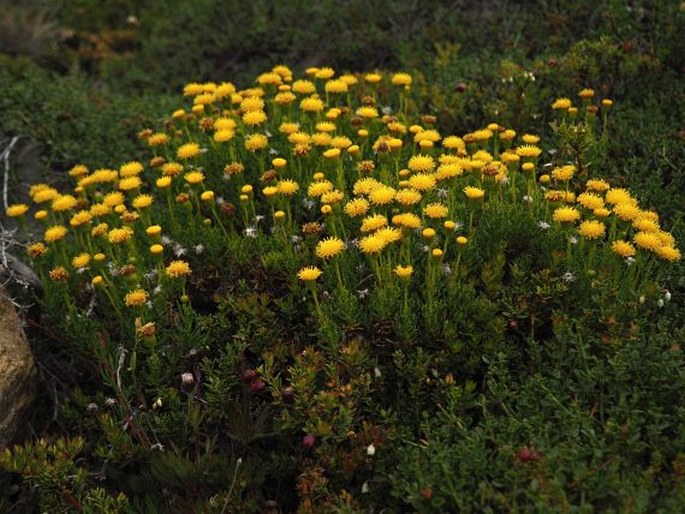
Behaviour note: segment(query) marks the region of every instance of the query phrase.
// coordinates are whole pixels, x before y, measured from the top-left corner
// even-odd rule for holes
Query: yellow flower
[[[167,162],[162,167],[162,172],[164,176],[174,177],[182,173],[184,168],[180,163],[172,162]]]
[[[540,139],[540,136],[536,135],[528,134],[524,134],[522,137],[522,141],[526,144],[535,144],[539,143]]]
[[[60,195],[53,200],[51,206],[52,210],[57,212],[66,211],[71,209],[77,206],[78,202],[74,196],[70,195]]]
[[[150,135],[147,141],[147,144],[152,147],[161,146],[166,145],[169,141],[169,137],[167,134],[158,132]]]
[[[576,200],[579,204],[588,209],[592,210],[599,209],[604,207],[604,200],[599,195],[589,192],[584,192],[579,195]]]
[[[605,201],[609,204],[613,205],[618,204],[635,204],[637,203],[628,190],[621,188],[612,188],[607,190],[605,196]]]
[[[369,235],[362,238],[359,242],[359,247],[362,252],[368,254],[375,254],[379,253],[386,247],[388,243],[384,238],[373,235]]]
[[[330,237],[323,240],[319,241],[316,247],[315,253],[319,258],[328,259],[336,256],[342,252],[345,248],[345,243],[340,239],[336,237]]]
[[[193,158],[199,155],[201,151],[199,144],[195,143],[187,143],[180,146],[177,150],[177,158],[181,160],[185,160]]]
[[[414,270],[413,271],[413,266],[409,265],[406,266],[398,265],[394,268],[394,272],[400,279],[405,279],[409,278],[412,274]]]
[[[67,228],[61,225],[55,225],[50,227],[45,231],[44,236],[45,241],[49,243],[57,241],[65,237],[68,231]]]
[[[166,268],[166,275],[172,278],[181,278],[187,276],[191,274],[191,269],[188,263],[182,260],[173,260]]]
[[[214,141],[219,143],[230,142],[234,138],[235,134],[234,130],[219,130],[214,133],[213,138]]]
[[[633,227],[640,231],[651,232],[656,232],[660,230],[659,223],[651,219],[644,217],[637,217],[633,222]]]
[[[151,195],[145,194],[141,194],[135,198],[132,202],[133,207],[137,209],[142,209],[148,207],[153,203],[154,199]]]
[[[344,136],[336,136],[332,137],[329,143],[330,146],[341,150],[348,148],[352,145],[352,141],[348,137]]]
[[[331,148],[323,152],[323,157],[327,159],[334,159],[340,156],[340,149],[336,148]]]
[[[468,239],[466,237],[462,236],[458,236],[456,239],[456,243],[461,246],[463,246],[467,244],[468,243]]]
[[[146,234],[151,237],[155,237],[161,234],[163,228],[159,225],[152,225],[146,228]]]
[[[344,93],[348,92],[348,85],[345,81],[338,79],[333,79],[335,80],[330,80],[325,83],[324,88],[325,92],[330,93],[338,94],[340,93]]]
[[[165,176],[158,178],[155,183],[156,187],[160,189],[162,189],[170,187],[172,181],[172,177],[168,176]]]
[[[268,145],[268,139],[266,135],[257,133],[249,135],[245,140],[245,148],[250,151],[255,152],[264,148]]]
[[[85,165],[79,164],[74,166],[70,169],[68,173],[70,177],[79,177],[87,174],[88,173],[88,169]]]
[[[372,191],[377,188],[382,186],[383,184],[379,182],[379,181],[372,177],[365,177],[356,181],[353,187],[353,193],[356,195],[368,195]]]
[[[516,148],[516,154],[521,157],[536,158],[543,152],[540,148],[533,145],[522,145]]]
[[[442,142],[442,147],[446,149],[460,151],[465,149],[465,144],[462,138],[452,135],[444,138]]]
[[[56,281],[64,281],[68,279],[69,275],[68,271],[62,266],[59,266],[49,271],[49,276],[51,280]]]
[[[133,235],[133,230],[129,227],[118,227],[120,228],[115,228],[109,231],[108,236],[108,240],[112,243],[116,244],[120,244],[125,242],[129,240]]]
[[[565,165],[567,166],[558,167],[552,170],[551,177],[556,180],[565,182],[570,180],[573,176],[575,172],[575,167],[572,165]]]
[[[121,165],[119,172],[119,176],[123,178],[140,174],[143,170],[143,166],[140,162],[132,161]]]
[[[368,201],[363,198],[357,198],[348,202],[347,202],[344,208],[345,213],[351,217],[364,216],[368,210],[369,206]]]
[[[195,185],[200,183],[204,180],[205,176],[201,171],[191,171],[185,174],[183,178],[188,184]]]
[[[51,201],[60,196],[59,192],[56,189],[46,186],[45,187],[35,191],[31,196],[35,203],[43,203]]]
[[[422,230],[422,236],[426,239],[431,239],[435,237],[436,235],[436,231],[432,228],[429,227]]]
[[[70,220],[70,225],[73,227],[78,227],[84,225],[88,223],[92,220],[92,216],[89,211],[81,210],[74,215]]]
[[[274,186],[267,186],[262,189],[262,193],[266,198],[270,198],[274,196],[278,193],[278,188]]]
[[[430,218],[435,219],[443,218],[447,217],[449,211],[448,207],[441,203],[431,203],[426,205],[423,210],[424,214]]]
[[[395,196],[395,200],[400,204],[405,206],[414,205],[420,202],[423,196],[417,190],[409,188],[405,188],[397,192]],[[420,177],[413,182],[419,182],[419,186],[425,185],[425,183],[429,183],[432,177],[426,175],[418,174],[413,177]],[[423,178],[428,177],[424,182]]]
[[[313,94],[316,90],[315,84],[310,81],[306,80],[296,80],[292,85],[292,91],[299,94]]]
[[[89,211],[92,216],[98,217],[105,216],[112,212],[112,207],[103,203],[96,203],[91,206]]]
[[[45,210],[39,210],[34,214],[34,218],[37,220],[42,220],[48,217],[49,213]]]
[[[317,113],[323,110],[324,107],[324,103],[318,96],[315,95],[305,98],[300,101],[300,109],[305,112],[313,113]]]
[[[89,263],[91,259],[91,255],[88,253],[82,253],[72,258],[72,264],[75,268],[79,269],[86,268]]]
[[[152,244],[149,249],[151,254],[156,255],[160,255],[163,251],[163,246],[160,244]]]
[[[277,187],[279,193],[285,196],[291,196],[295,194],[299,190],[299,186],[297,182],[288,178],[287,180],[282,180],[278,182]]]
[[[588,88],[584,88],[577,94],[582,98],[591,98],[593,97],[595,93],[593,89]]]
[[[654,233],[641,231],[634,234],[633,240],[638,247],[644,249],[654,252],[656,252],[660,247],[664,246],[661,239]]]
[[[324,194],[334,189],[334,185],[330,181],[326,180],[322,180],[320,181],[315,181],[310,184],[307,192],[308,196],[313,197],[319,197]]]
[[[265,105],[265,101],[261,98],[257,96],[249,96],[241,100],[240,105],[240,109],[245,112],[256,111],[262,111]]]
[[[131,291],[126,294],[124,299],[126,307],[137,307],[143,305],[147,302],[149,296],[147,292],[142,289],[138,288]]]
[[[419,192],[423,192],[427,191],[431,189],[435,186],[437,182],[435,176],[425,173],[418,173],[409,177],[409,185],[414,189]]]
[[[435,167],[435,162],[432,156],[419,154],[412,157],[408,160],[407,166],[411,171],[416,172],[432,172]]]
[[[30,244],[27,248],[27,253],[30,257],[34,258],[41,257],[47,252],[47,248],[44,243],[40,242]]]
[[[6,210],[6,215],[9,217],[19,217],[24,215],[29,209],[28,205],[22,204],[14,204],[9,206]]]
[[[421,227],[421,219],[416,214],[412,213],[404,213],[393,216],[392,223],[399,226],[410,229],[417,229]]]
[[[570,99],[565,97],[563,97],[555,100],[552,105],[552,109],[557,110],[566,110],[572,106],[572,103]]]
[[[375,206],[379,206],[386,205],[392,202],[395,196],[396,192],[394,188],[387,186],[383,185],[375,189],[369,193],[369,199]]]
[[[387,244],[393,243],[402,239],[402,231],[399,229],[391,227],[384,227],[377,230],[374,234],[375,236],[384,239]]]
[[[304,267],[299,270],[298,274],[298,278],[303,281],[308,282],[314,281],[318,279],[322,272],[318,267],[314,266],[307,266],[309,267]]]
[[[592,220],[588,220],[581,223],[578,229],[578,233],[583,237],[587,239],[596,239],[603,236],[605,234],[606,228],[603,222]]]
[[[208,190],[203,192],[202,192],[200,196],[200,199],[205,202],[211,202],[215,199],[215,195],[214,191]]]
[[[370,73],[366,74],[364,78],[367,83],[374,84],[379,82],[383,79],[382,78],[381,74],[377,73],[373,72],[375,73]]]
[[[602,179],[589,179],[586,183],[586,189],[590,191],[597,192],[602,192],[606,191],[610,189],[609,183]]]
[[[680,250],[674,247],[670,246],[661,246],[656,251],[657,255],[661,258],[668,261],[673,262],[677,261],[681,259],[681,254]]]
[[[237,127],[236,121],[231,118],[225,117],[221,117],[213,122],[213,127],[215,131],[223,131],[225,130],[232,131]]]
[[[619,240],[617,240],[611,243],[611,251],[620,256],[624,258],[627,257],[633,257],[635,254],[635,248],[630,242]]]
[[[119,181],[118,188],[123,191],[126,191],[138,189],[142,184],[140,177],[136,176],[132,176],[124,178]]]
[[[376,118],[379,116],[378,112],[376,108],[371,106],[361,106],[356,111],[357,116],[367,119],[371,119]]]
[[[475,200],[482,200],[486,192],[482,189],[471,186],[466,186],[463,190],[468,199]]]
[[[383,215],[379,214],[374,214],[376,215],[369,216],[363,219],[362,224],[360,230],[363,233],[372,232],[381,228],[387,226],[388,222],[387,217]]]
[[[101,223],[91,229],[91,235],[94,237],[100,237],[105,235],[108,233],[109,227],[107,223]]]
[[[245,125],[250,126],[256,126],[262,123],[268,119],[266,113],[260,110],[254,110],[252,111],[248,111],[243,115],[242,120]]]
[[[622,220],[627,221],[632,221],[640,215],[640,209],[635,205],[631,203],[620,203],[613,206],[613,211],[616,216]]]
[[[287,163],[287,160],[283,158],[279,157],[272,159],[272,164],[275,169],[279,169],[285,167]]]
[[[412,79],[411,74],[399,72],[401,73],[396,73],[392,76],[391,81],[392,84],[400,86],[404,86],[406,87],[412,85]]]
[[[435,174],[436,180],[445,180],[462,175],[463,174],[463,170],[462,166],[458,163],[446,163],[440,165],[437,169]]]
[[[340,190],[335,189],[325,193],[321,195],[321,199],[322,203],[327,204],[333,204],[343,201],[344,195]]]
[[[572,207],[559,207],[554,211],[552,216],[553,220],[562,223],[567,223],[574,222],[580,218],[580,212]]]

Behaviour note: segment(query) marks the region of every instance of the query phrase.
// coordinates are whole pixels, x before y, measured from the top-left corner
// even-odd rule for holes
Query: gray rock
[[[0,448],[11,444],[16,441],[25,427],[26,417],[36,394],[37,378],[36,370],[32,354],[24,333],[18,316],[4,289],[0,287]]]

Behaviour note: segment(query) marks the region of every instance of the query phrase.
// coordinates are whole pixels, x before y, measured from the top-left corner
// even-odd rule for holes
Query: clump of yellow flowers
[[[658,213],[644,208],[630,192],[596,176],[580,181],[573,163],[562,163],[543,173],[544,142],[535,134],[518,135],[515,129],[494,122],[465,134],[442,134],[435,117],[412,112],[412,76],[408,73],[339,74],[331,68],[311,68],[300,78],[284,65],[258,76],[253,86],[241,89],[229,82],[191,83],[182,90],[188,101],[159,126],[139,133],[149,155],[141,160],[127,160],[110,168],[91,169],[77,164],[68,173],[73,190],[63,193],[47,184],[35,184],[30,191],[36,221],[44,226],[41,239],[28,246],[28,255],[55,281],[87,284],[118,309],[143,309],[175,281],[192,280],[206,240],[212,239],[221,252],[221,240],[268,238],[292,259],[293,277],[310,287],[330,275],[340,288],[355,288],[348,274],[353,265],[365,265],[376,286],[393,281],[405,288],[419,280],[435,283],[441,271],[458,272],[473,241],[477,241],[483,218],[513,202],[545,215],[537,221],[622,259],[651,258],[674,262],[682,257],[673,236],[662,228]],[[570,98],[558,98],[551,106],[560,116],[573,117],[576,111]],[[28,205],[18,204],[8,207],[6,215],[18,219],[30,215]],[[583,90],[579,96],[584,106],[592,101],[595,92]],[[610,110],[612,102],[605,98],[596,109]]]

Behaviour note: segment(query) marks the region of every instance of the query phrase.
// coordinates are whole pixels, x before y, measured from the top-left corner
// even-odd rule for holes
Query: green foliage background
[[[608,152],[593,156],[593,169],[639,193],[645,207],[656,207],[678,240],[684,242],[685,134],[685,10],[680,2],[616,1],[453,2],[331,1],[112,1],[76,0],[65,2],[23,0],[0,15],[0,142],[20,135],[20,145],[11,158],[11,201],[25,201],[27,185],[39,178],[60,184],[65,171],[79,161],[94,168],[131,159],[141,152],[137,132],[162,120],[176,104],[181,85],[191,81],[229,80],[246,87],[256,74],[282,62],[300,71],[311,65],[326,65],[342,71],[374,69],[410,71],[415,76],[421,112],[438,115],[441,133],[463,133],[493,121],[550,137],[548,106],[554,97],[588,86],[615,100]],[[457,377],[458,387],[438,390],[447,395],[439,413],[416,412],[406,424],[388,412],[378,413],[378,426],[394,428],[395,455],[379,455],[378,474],[357,476],[356,487],[370,479],[372,492],[363,502],[396,511],[440,512],[456,504],[461,511],[679,511],[685,506],[684,362],[678,345],[685,343],[683,304],[685,274],[682,262],[665,278],[674,300],[664,308],[633,319],[635,326],[611,333],[611,315],[627,322],[637,310],[604,312],[608,300],[577,298],[544,345],[528,347],[525,338],[505,338],[493,318],[494,304],[539,303],[539,309],[563,312],[565,307],[543,299],[544,277],[521,277],[522,286],[503,288],[494,257],[486,255],[483,282],[492,281],[486,293],[466,283],[453,299],[474,307],[452,322],[457,330],[481,335],[477,342],[487,349],[469,364],[480,385]],[[183,491],[190,484],[198,491],[227,491],[238,464],[232,459],[199,461],[151,457],[149,469],[135,470],[126,459],[127,441],[119,438],[115,420],[106,442],[121,454],[104,455],[121,467],[109,473],[104,489],[90,488],[83,508],[95,512],[162,509],[153,497],[151,484],[164,483],[181,509],[192,504]],[[258,291],[266,275],[279,267],[267,261],[219,305],[233,321],[222,327],[204,316],[179,331],[179,340],[218,339],[229,333],[235,342],[251,341],[255,355],[303,327],[292,323],[293,304],[273,291]],[[49,393],[42,410],[51,413],[54,400],[66,406],[56,420],[38,411],[32,424],[36,436],[67,436],[88,400],[78,391],[99,373],[81,357],[52,342],[84,344],[35,330],[33,344]],[[259,459],[245,460],[242,507],[256,508],[276,496],[285,510],[295,505],[294,480],[293,440],[281,448],[259,438],[263,428],[258,422],[225,436],[241,451],[251,445]],[[217,362],[207,362],[211,422],[224,427],[221,405],[238,382],[233,372],[245,347],[230,344]],[[38,504],[15,474],[0,475],[0,511],[35,512]],[[414,349],[392,356],[398,369],[395,380],[420,381],[431,373],[431,358]],[[126,491],[140,496],[132,505],[104,490],[127,478]],[[238,255],[233,269],[222,270],[238,280],[258,255]],[[514,457],[520,448],[530,446],[542,453],[542,460],[524,463]],[[88,333],[87,322],[74,317],[63,333]],[[54,469],[55,501],[60,501],[59,485],[73,468]],[[417,388],[411,400],[419,404],[437,393]],[[33,454],[48,462],[51,449],[37,448]],[[405,442],[415,435],[412,425],[429,444]],[[341,500],[337,512],[355,511]],[[185,411],[174,421],[182,426],[187,420]],[[181,402],[169,392],[168,403]]]

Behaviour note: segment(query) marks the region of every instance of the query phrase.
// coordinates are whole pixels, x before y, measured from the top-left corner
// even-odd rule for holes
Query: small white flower
[[[153,289],[153,295],[157,295],[161,293],[162,292],[162,288],[160,284]]]
[[[181,379],[182,385],[187,386],[193,385],[194,381],[194,375],[190,372],[185,372],[181,374]]]
[[[533,198],[532,197],[528,195],[524,195],[522,199],[524,203],[531,203],[533,202]]]
[[[390,115],[393,111],[391,106],[384,106],[381,108],[381,112],[385,115]]]
[[[551,226],[550,224],[542,220],[539,220],[537,224],[540,229],[545,230],[549,229]]]
[[[369,289],[361,289],[356,291],[359,299],[362,299],[368,296],[369,294]]]
[[[152,444],[151,447],[152,450],[156,450],[162,452],[164,451],[164,447],[162,443],[154,443],[156,444]]]
[[[644,295],[641,295],[638,300],[640,304],[644,304],[646,299]]]
[[[568,283],[575,281],[575,275],[570,271],[566,271],[561,277],[562,280]]]
[[[568,238],[568,242],[573,245],[576,245],[578,242],[578,238],[575,236],[569,236]]]
[[[263,215],[256,215],[254,219],[257,224],[265,218],[265,216]]]
[[[448,194],[448,189],[444,188],[438,188],[436,191],[437,197],[443,199],[447,198]]]
[[[672,297],[672,296],[670,292],[671,291],[665,290],[664,294],[664,298],[666,301],[670,301]]]
[[[257,236],[257,232],[256,227],[252,226],[249,226],[244,229],[245,236],[251,238],[256,238]]]
[[[163,405],[162,399],[158,397],[153,404],[153,409],[158,409],[162,407]]]
[[[381,372],[379,368],[377,367],[375,367],[374,370],[374,376],[376,379],[380,379],[381,377]]]
[[[162,235],[161,240],[162,244],[167,245],[171,244],[173,241],[170,237],[166,235]]]
[[[294,243],[298,243],[302,240],[301,236],[297,235],[291,235],[290,238],[291,242]]]
[[[660,298],[657,302],[658,307],[660,308],[664,307],[664,300]]]
[[[303,201],[303,205],[306,209],[310,210],[314,207],[315,203],[314,201],[308,198],[304,198]]]
[[[452,272],[451,265],[450,267],[449,263],[443,263],[442,267],[442,271],[444,275],[450,275]]]
[[[97,404],[95,403],[90,403],[86,406],[86,410],[89,412],[97,412],[99,408]]]
[[[194,250],[197,255],[203,254],[202,253],[204,252],[205,248],[202,244],[199,244],[194,247]]]
[[[427,245],[423,245],[422,247],[422,251],[425,253],[429,252],[430,251],[430,247]]]
[[[373,444],[369,444],[366,451],[368,456],[374,456],[376,450],[374,445]]]
[[[508,184],[510,180],[507,176],[505,176],[501,179],[501,183],[504,184]]]
[[[627,257],[625,260],[625,262],[627,266],[631,266],[633,265],[635,261],[634,257]]]
[[[368,481],[365,481],[362,486],[361,490],[362,494],[365,494],[369,492],[369,490]]]
[[[116,400],[113,398],[109,397],[105,399],[105,406],[110,407],[114,406],[116,404]]]

